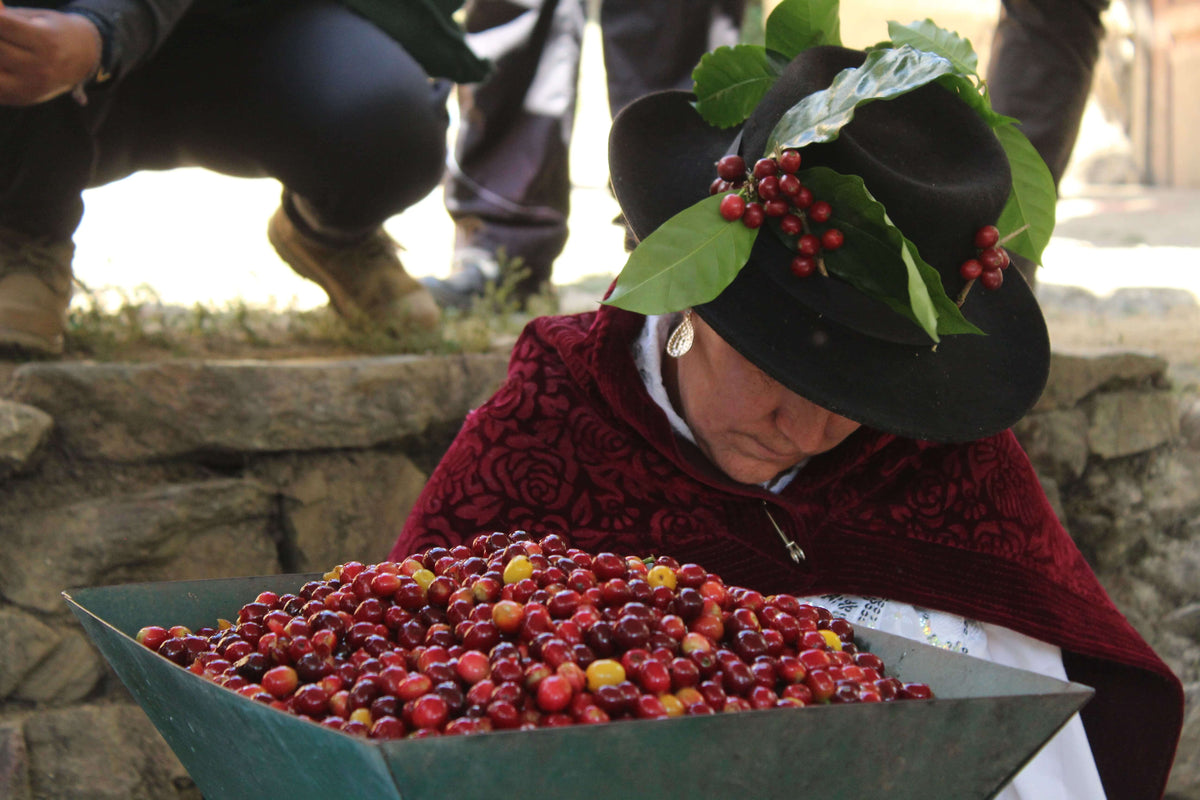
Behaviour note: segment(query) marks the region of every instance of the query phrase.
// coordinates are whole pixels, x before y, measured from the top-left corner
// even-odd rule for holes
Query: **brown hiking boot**
[[[71,298],[73,273],[71,267],[75,245],[70,241],[54,241],[25,234],[9,228],[0,227],[0,350],[19,350],[48,355],[56,355],[62,352],[67,309]]]
[[[440,319],[440,311],[432,295],[406,272],[397,255],[397,244],[380,228],[362,243],[345,248],[330,247],[314,240],[297,229],[281,206],[270,219],[267,237],[280,256],[295,272],[319,284],[327,293],[336,311],[350,322],[362,316],[397,330],[411,329],[430,330],[436,327]]]

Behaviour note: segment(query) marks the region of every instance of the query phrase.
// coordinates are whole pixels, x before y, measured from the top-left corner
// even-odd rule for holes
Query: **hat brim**
[[[1044,389],[1049,361],[1049,341],[1045,323],[1031,289],[1015,269],[1007,269],[1003,286],[993,291],[971,290],[961,310],[986,335],[960,334],[943,336],[936,346],[912,324],[877,300],[828,287],[804,286],[807,281],[838,281],[834,278],[794,279],[784,263],[755,257],[717,298],[694,309],[724,340],[774,379],[814,403],[873,428],[914,438],[950,442],[975,440],[1008,428],[1030,409]],[[710,127],[692,105],[692,94],[670,90],[649,95],[627,106],[614,120],[609,143],[610,172],[616,197],[633,232],[640,240],[683,209],[704,198],[715,175],[714,162],[731,149],[738,131]]]

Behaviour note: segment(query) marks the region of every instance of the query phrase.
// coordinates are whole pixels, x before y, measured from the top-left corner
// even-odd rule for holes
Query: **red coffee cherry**
[[[747,203],[742,219],[743,224],[748,228],[755,229],[761,226],[765,217],[764,209],[762,205],[756,202]]]
[[[780,220],[780,228],[782,232],[788,235],[798,235],[803,229],[803,222],[799,217],[793,214],[786,214]]]
[[[1004,278],[1003,272],[999,269],[984,269],[980,277],[980,281],[985,288],[989,290],[993,290],[997,289],[1003,284]]]
[[[978,258],[985,270],[994,269],[998,270],[1007,268],[1009,264],[1009,258],[1006,251],[1002,248],[996,247],[990,247],[980,252]]]
[[[983,271],[983,266],[977,259],[970,259],[962,263],[959,269],[960,276],[965,281],[975,280],[980,277]]]
[[[799,169],[801,162],[801,156],[798,150],[788,149],[781,153],[778,161],[780,170],[784,173],[789,174],[793,174]]]
[[[802,278],[811,276],[816,270],[816,260],[813,256],[798,255],[792,259],[790,266],[791,272],[796,276]]]
[[[766,177],[776,175],[778,171],[778,165],[772,158],[761,158],[755,164],[753,170],[753,176],[760,180]]]
[[[820,239],[815,234],[806,234],[801,236],[797,243],[797,250],[801,255],[810,256],[816,255],[821,249]]]
[[[823,233],[821,237],[821,244],[824,249],[829,250],[837,250],[844,244],[844,234],[838,228],[830,228]]]
[[[779,199],[781,194],[779,179],[776,176],[770,175],[763,178],[759,181],[757,189],[760,199],[767,201]]]
[[[786,200],[778,199],[766,200],[763,205],[764,211],[767,216],[776,217],[781,217],[788,213],[789,205]]]
[[[815,201],[808,210],[808,214],[811,220],[818,223],[824,223],[831,217],[832,209],[829,203],[825,201]]]
[[[974,238],[974,244],[977,249],[985,249],[993,247],[998,243],[1000,236],[998,229],[992,225],[985,225],[976,232]]]
[[[726,195],[721,201],[719,205],[721,216],[728,221],[734,221],[742,218],[746,208],[746,203],[744,198],[740,194],[732,193]]]
[[[718,176],[726,181],[733,182],[739,181],[745,179],[746,167],[744,159],[738,155],[727,155],[718,160],[716,165]]]

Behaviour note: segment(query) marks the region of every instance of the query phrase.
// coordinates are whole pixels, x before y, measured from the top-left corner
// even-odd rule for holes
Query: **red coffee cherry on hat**
[[[760,180],[766,177],[776,175],[778,171],[778,165],[772,158],[761,158],[755,164],[753,170],[753,176]]]
[[[820,239],[815,234],[805,234],[798,239],[797,246],[797,250],[801,255],[812,256],[816,255],[821,249]]]
[[[710,184],[709,191],[710,196],[726,192],[731,188],[731,184],[723,179],[717,178]]]
[[[959,269],[960,275],[964,281],[970,281],[979,278],[983,271],[983,265],[976,259],[970,259],[962,263]]]
[[[803,223],[799,216],[792,214],[786,214],[780,220],[780,228],[783,233],[789,235],[798,235],[803,229]]]
[[[816,260],[813,256],[797,255],[792,260],[790,266],[791,271],[795,276],[803,278],[811,276],[816,270]]]
[[[744,198],[738,194],[734,193],[729,193],[721,201],[719,205],[721,216],[728,221],[734,221],[742,218],[746,208],[746,203]]]
[[[746,167],[744,159],[738,155],[727,155],[718,160],[717,165],[717,173],[719,177],[731,183],[745,179]]]
[[[999,247],[989,247],[980,252],[978,258],[985,270],[993,269],[998,270],[1007,268],[1009,264],[1009,258],[1005,250]]]
[[[778,162],[780,171],[787,174],[793,174],[799,169],[801,162],[801,156],[798,150],[788,149],[781,152]]]
[[[999,269],[984,269],[980,277],[980,281],[985,288],[989,290],[993,290],[997,289],[1003,284],[1004,278],[1003,272]]]
[[[1000,237],[999,230],[993,225],[985,225],[978,230],[975,235],[974,240],[975,247],[981,250],[993,247],[998,243]]]
[[[742,219],[743,224],[748,228],[755,229],[761,226],[765,217],[763,206],[756,202],[747,203]]]
[[[770,175],[761,179],[758,184],[757,189],[759,197],[765,201],[780,199],[781,193],[779,180],[776,176]]]
[[[832,209],[829,203],[825,201],[814,201],[807,211],[810,219],[814,222],[821,223],[827,222],[832,213]]]
[[[803,187],[799,179],[793,174],[784,174],[778,177],[779,190],[786,196],[794,198]]]
[[[844,234],[838,228],[829,228],[821,235],[821,246],[827,250],[836,250],[844,244]]]
[[[775,217],[782,217],[788,213],[789,205],[786,200],[778,199],[772,199],[766,201],[763,205],[766,216]]]

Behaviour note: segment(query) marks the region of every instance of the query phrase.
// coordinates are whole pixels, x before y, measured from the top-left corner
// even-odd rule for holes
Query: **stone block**
[[[270,532],[275,494],[259,483],[238,479],[222,479],[152,488],[142,493],[89,500],[0,522],[0,541],[6,556],[0,560],[0,593],[16,604],[46,612],[67,612],[60,593],[69,588],[139,581],[181,580],[278,573],[278,553]]]
[[[1051,357],[1050,371],[1046,388],[1033,411],[1043,411],[1072,408],[1089,395],[1102,387],[1115,386],[1147,385],[1164,381],[1168,365],[1166,359],[1156,356],[1125,352],[1087,356],[1056,352]]]
[[[1175,398],[1170,392],[1162,391],[1152,392],[1128,390],[1097,395],[1087,402],[1087,410],[1089,419],[1088,436],[1089,448],[1093,454],[1108,459],[1142,453],[1173,441],[1179,436],[1179,416]]]
[[[197,800],[201,797],[182,766],[142,711],[135,704],[121,703],[79,705],[65,709],[35,713],[25,723],[25,735],[29,758],[32,793],[39,800]]]
[[[1030,414],[1013,427],[1014,432],[1038,473],[1061,484],[1068,484],[1082,475],[1088,460],[1088,420],[1085,413],[1078,409],[1066,409]]]
[[[31,671],[27,673],[13,695],[16,700],[53,705],[61,705],[79,701],[88,696],[106,674],[105,662],[81,630],[68,630],[54,649]]]
[[[372,563],[385,559],[427,478],[404,454],[382,451],[361,451],[352,453],[316,454],[277,461],[268,460],[251,468],[255,478],[274,487],[289,500],[280,508],[292,551],[288,571],[322,572],[349,559]]]
[[[29,765],[23,730],[20,720],[0,720],[0,798],[7,800],[33,800],[29,780]]]
[[[62,639],[62,635],[53,627],[44,623],[38,618],[19,609],[10,606],[0,608],[0,698],[8,698],[29,672],[53,651]]]
[[[53,426],[53,420],[50,415],[32,406],[0,399],[0,479],[21,470],[34,453],[40,448],[47,438]]]
[[[169,458],[198,453],[260,453],[370,447],[424,434],[432,425],[459,425],[467,412],[488,397],[505,377],[507,358],[499,355],[467,355],[451,357],[399,356],[320,361],[251,362],[188,361],[141,364],[27,364],[15,370],[8,391],[12,398],[52,414],[66,445],[80,457],[122,461]]]

